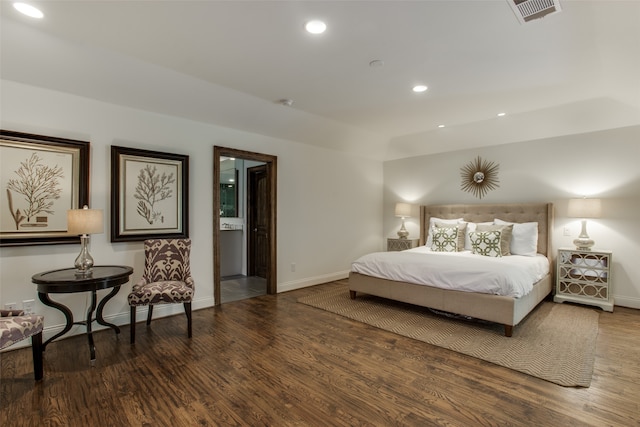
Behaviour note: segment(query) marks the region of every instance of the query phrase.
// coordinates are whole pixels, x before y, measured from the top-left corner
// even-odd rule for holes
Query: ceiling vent
[[[537,19],[542,18],[548,15],[561,11],[559,0],[507,0],[507,1],[521,24]]]

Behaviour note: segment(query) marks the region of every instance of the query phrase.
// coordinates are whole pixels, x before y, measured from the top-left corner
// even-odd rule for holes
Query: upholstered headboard
[[[429,227],[429,221],[431,217],[447,219],[462,218],[469,222],[488,222],[498,218],[505,221],[517,223],[538,222],[538,252],[550,257],[552,253],[551,248],[551,233],[553,225],[553,203],[526,203],[524,204],[484,204],[464,205],[460,204],[446,205],[429,205],[420,207],[421,219],[420,244],[425,245]]]

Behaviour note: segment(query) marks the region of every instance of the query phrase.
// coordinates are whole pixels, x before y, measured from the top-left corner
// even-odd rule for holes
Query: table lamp
[[[599,218],[601,214],[601,203],[600,199],[594,199],[583,198],[579,199],[570,199],[568,207],[568,217],[573,218],[582,218],[582,227],[580,235],[573,242],[578,250],[591,250],[591,247],[595,244],[593,240],[589,238],[586,228],[586,218]]]
[[[73,209],[67,211],[67,231],[71,234],[80,235],[81,243],[81,249],[80,253],[76,259],[74,265],[76,269],[75,274],[83,276],[91,274],[94,261],[89,252],[88,248],[89,234],[99,234],[103,233],[103,210],[89,209],[86,205],[81,209]]]
[[[405,227],[405,218],[410,217],[411,215],[411,205],[407,203],[396,203],[395,208],[395,217],[402,217],[402,225],[400,229],[397,233],[400,239],[406,239],[409,234]]]

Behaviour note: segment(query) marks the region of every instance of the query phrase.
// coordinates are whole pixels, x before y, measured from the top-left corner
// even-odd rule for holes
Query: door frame
[[[277,294],[277,230],[276,226],[277,222],[277,156],[218,146],[214,146],[213,163],[213,244],[214,260],[213,264],[214,282],[214,306],[221,305],[220,226],[220,157],[231,157],[262,162],[266,163],[267,183],[267,193],[269,218],[268,231],[267,278],[267,294]]]

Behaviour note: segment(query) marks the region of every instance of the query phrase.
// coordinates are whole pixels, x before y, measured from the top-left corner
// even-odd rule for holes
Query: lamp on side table
[[[83,209],[75,209],[67,211],[67,231],[71,234],[80,235],[81,243],[81,250],[75,261],[74,265],[76,269],[76,275],[83,276],[87,276],[91,274],[94,263],[94,261],[89,252],[88,248],[89,234],[99,234],[103,233],[103,210],[90,209],[85,205]]]

